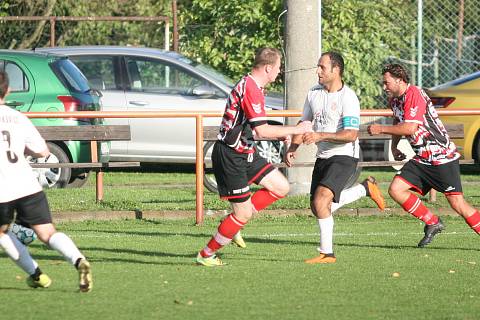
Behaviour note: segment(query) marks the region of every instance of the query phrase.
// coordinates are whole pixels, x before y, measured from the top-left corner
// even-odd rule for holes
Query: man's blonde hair
[[[265,47],[258,49],[256,53],[253,67],[256,68],[266,65],[274,65],[278,59],[282,56],[281,52],[277,49],[268,47]]]

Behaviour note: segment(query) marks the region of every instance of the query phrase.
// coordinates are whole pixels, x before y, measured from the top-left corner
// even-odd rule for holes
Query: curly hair
[[[409,76],[406,70],[402,65],[398,64],[389,64],[384,66],[382,71],[382,75],[389,73],[395,78],[400,79],[405,82],[409,84]]]

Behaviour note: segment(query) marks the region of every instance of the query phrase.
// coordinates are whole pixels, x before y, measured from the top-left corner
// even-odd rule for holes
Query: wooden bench
[[[81,163],[31,163],[32,168],[61,168],[84,169],[89,169],[96,172],[96,200],[100,202],[103,198],[103,170],[109,168],[137,167],[140,166],[140,162],[99,162],[97,144],[98,141],[127,141],[131,139],[130,126],[126,125],[84,125],[80,126],[38,126],[36,127],[42,136],[46,141],[90,141],[91,153],[91,162]]]
[[[402,161],[360,161],[357,166],[360,167],[386,167],[398,165],[402,165],[408,161],[406,160]],[[367,130],[367,126],[361,125],[359,133],[359,140],[390,140],[392,135],[386,135],[386,134],[371,136]],[[464,139],[464,131],[463,124],[456,124],[454,125],[446,125],[447,131],[451,139]],[[217,126],[205,126],[203,132],[203,140],[207,142],[212,141],[216,141],[219,129]],[[298,162],[294,163],[293,167],[308,167],[312,166],[316,163],[313,161],[311,162]],[[475,160],[467,160],[461,159],[459,164],[473,164]],[[284,162],[274,164],[274,166],[281,168],[288,168]],[[432,192],[430,195],[430,202],[436,202],[436,193]],[[274,141],[278,139],[260,139],[266,141]]]

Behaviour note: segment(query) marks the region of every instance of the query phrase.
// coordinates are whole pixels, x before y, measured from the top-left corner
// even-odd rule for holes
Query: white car
[[[150,48],[107,46],[82,46],[80,47],[61,47],[36,49],[36,51],[49,52],[69,56],[88,79],[92,87],[100,90],[103,95],[101,102],[103,111],[174,111],[211,110],[223,112],[227,97],[234,85],[231,80],[209,67],[195,62],[178,53]],[[130,125],[131,133],[131,142],[111,142],[110,161],[134,161],[160,163],[195,163],[195,118],[126,118],[124,119],[106,119],[107,124],[117,124]],[[258,149],[263,156],[273,162],[281,162],[283,145],[276,142],[261,142]],[[282,99],[266,96],[266,106],[273,109],[283,109]],[[220,118],[204,118],[204,126],[219,125],[221,120]],[[284,119],[272,118],[271,124],[282,124]]]

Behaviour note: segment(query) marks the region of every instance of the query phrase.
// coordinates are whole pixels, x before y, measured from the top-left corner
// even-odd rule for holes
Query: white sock
[[[34,259],[31,256],[26,246],[18,240],[18,238],[10,231],[9,231],[0,238],[0,245],[6,252],[9,257],[23,270],[29,275],[34,274],[36,269],[38,265]]]
[[[318,219],[318,221],[320,232],[320,244],[319,251],[322,253],[329,254],[333,253],[333,236],[334,220],[332,215],[331,214],[328,218],[322,219]]]
[[[346,189],[341,192],[339,201],[338,203],[332,202],[331,209],[332,213],[339,209],[341,207],[345,205],[355,201],[361,198],[366,196],[366,192],[365,188],[362,184],[358,184],[350,188]]]
[[[49,242],[49,246],[57,251],[66,259],[74,266],[76,262],[79,258],[85,258],[80,252],[79,250],[72,240],[65,234],[60,232],[56,232],[50,237]]]
[[[15,261],[19,259],[19,253],[13,242],[10,237],[6,234],[5,233],[1,235],[0,236],[0,245],[5,251],[10,258]]]

